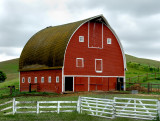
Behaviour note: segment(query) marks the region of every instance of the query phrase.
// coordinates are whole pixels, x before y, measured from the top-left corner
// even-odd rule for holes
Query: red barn
[[[118,37],[107,21],[102,14],[98,16],[92,17],[87,19],[67,24],[45,28],[34,35],[30,39],[25,46],[21,54],[19,63],[20,77],[20,91],[28,91],[30,86],[32,90],[35,90],[41,92],[51,92],[62,93],[67,91],[71,91],[75,92],[80,91],[93,91],[100,90],[104,91],[115,90],[117,87],[117,82],[121,81],[125,82],[125,74],[126,64],[125,55],[122,46]],[[125,88],[125,84],[122,88],[126,89]]]

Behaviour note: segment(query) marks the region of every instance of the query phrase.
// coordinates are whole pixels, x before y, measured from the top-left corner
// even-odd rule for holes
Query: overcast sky
[[[125,53],[138,57],[152,59],[160,61],[160,0],[0,0],[0,61],[8,60],[15,58],[19,58],[22,50],[27,41],[37,32],[42,29],[48,26],[54,26],[67,23],[76,21],[101,14],[106,18],[111,26],[115,31],[119,37],[121,41],[124,48]]]

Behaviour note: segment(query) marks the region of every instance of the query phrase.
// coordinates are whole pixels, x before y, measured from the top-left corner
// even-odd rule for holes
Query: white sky
[[[0,61],[7,60],[15,58],[19,58],[22,50],[27,41],[37,32],[42,29],[48,26],[54,26],[71,22],[77,21],[83,19],[101,14],[106,18],[119,37],[121,41],[124,48],[126,54],[129,54],[138,57],[151,59],[160,61],[160,6],[160,0],[99,0],[0,0]]]

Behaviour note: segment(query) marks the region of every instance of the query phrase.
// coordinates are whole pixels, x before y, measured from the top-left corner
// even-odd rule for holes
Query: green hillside
[[[7,74],[7,80],[5,81],[9,81],[15,79],[16,79],[20,76],[18,76],[18,72],[19,58],[15,59],[14,59],[6,61],[0,62],[0,70]]]
[[[126,54],[126,58],[127,62],[133,62],[145,65],[156,67],[160,67],[160,61],[153,60],[141,58],[139,58],[129,55]]]
[[[8,61],[4,61],[0,62],[0,70],[4,71],[6,73],[18,73],[18,68],[19,58],[15,59],[9,60]]]
[[[126,78],[133,77],[140,75],[145,75],[143,74],[151,73],[160,72],[160,61],[151,60],[147,59],[139,58],[129,55],[126,54],[127,68],[126,74]]]

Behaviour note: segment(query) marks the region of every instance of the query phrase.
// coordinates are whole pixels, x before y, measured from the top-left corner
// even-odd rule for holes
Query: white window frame
[[[107,38],[107,44],[112,44],[112,39],[111,38]]]
[[[28,83],[31,83],[31,77],[28,77]]]
[[[25,83],[25,77],[22,77],[22,83]]]
[[[41,83],[44,83],[44,77],[41,77]],[[43,82],[42,80],[43,78]]]
[[[102,25],[102,47],[97,46],[99,47],[96,47],[90,46],[90,40],[91,40],[89,36],[90,36],[90,30],[89,32],[90,26],[90,22],[88,22],[88,48],[103,49],[103,22]]]
[[[56,76],[56,83],[59,83],[59,76]]]
[[[48,83],[51,83],[52,79],[51,81],[51,76],[48,76]]]
[[[104,72],[103,71],[103,60],[101,59],[95,59],[95,72],[100,73]],[[97,60],[101,60],[101,71],[97,70],[96,67],[96,62]]]
[[[37,83],[37,77],[34,78],[34,83]]]
[[[84,36],[79,36],[79,42],[84,42]]]
[[[84,58],[76,58],[76,67],[84,67]],[[82,60],[82,66],[78,66],[78,60]]]

